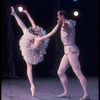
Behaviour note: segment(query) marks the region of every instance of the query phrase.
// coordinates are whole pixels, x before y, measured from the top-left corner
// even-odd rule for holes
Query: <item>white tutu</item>
[[[44,45],[40,47],[38,47],[38,48],[34,46],[33,42],[30,41],[34,41],[34,34],[32,34],[28,31],[30,30],[26,30],[25,34],[22,36],[19,42],[20,49],[23,57],[25,61],[31,64],[35,64],[34,65],[42,61],[43,61],[44,57],[44,54],[46,54],[46,49],[48,45],[49,41],[49,38],[44,41]],[[41,31],[43,35],[46,35],[46,31],[42,29]],[[27,45],[30,44],[30,46]]]

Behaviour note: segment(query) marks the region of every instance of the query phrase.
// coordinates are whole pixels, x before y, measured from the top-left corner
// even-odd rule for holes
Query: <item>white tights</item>
[[[77,53],[73,53],[71,52],[67,55],[65,54],[62,59],[58,70],[58,74],[64,89],[64,93],[69,93],[68,90],[68,80],[65,74],[65,72],[68,68],[70,64],[74,72],[78,78],[82,86],[84,92],[84,96],[88,95],[87,84],[87,82],[84,76],[81,71],[79,60],[78,61],[79,52]]]
[[[21,19],[17,16],[17,14],[14,15],[14,16],[18,24],[22,30],[25,35],[25,32],[27,29],[25,25]]]
[[[31,87],[34,87],[33,79],[32,74],[32,65],[28,63],[27,64],[27,74]]]

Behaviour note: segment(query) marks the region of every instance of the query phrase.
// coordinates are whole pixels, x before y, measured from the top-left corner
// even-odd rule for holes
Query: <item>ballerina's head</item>
[[[39,26],[34,27],[36,28],[31,27],[29,28],[29,32],[35,34],[33,35],[37,35],[38,36],[39,35],[40,36],[44,35],[42,34],[43,28]]]

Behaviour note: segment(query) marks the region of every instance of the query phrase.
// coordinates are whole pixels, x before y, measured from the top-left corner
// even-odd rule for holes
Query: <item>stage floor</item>
[[[2,89],[1,92],[1,96],[2,96],[1,100],[79,100],[79,98],[83,96],[83,92],[80,84],[78,79],[76,78],[70,78],[69,76],[68,80],[69,78],[69,89],[71,96],[71,98],[57,98],[57,95],[62,93],[63,91],[62,85],[61,84],[59,78],[35,78],[34,81],[35,86],[36,90],[36,94],[35,95],[37,96],[33,97],[31,96],[30,85],[28,80],[26,79],[6,79],[2,80],[1,89]],[[88,83],[89,93],[91,97],[91,100],[99,100],[98,91],[99,86],[98,85],[98,78],[96,78],[90,77],[92,78],[87,78]]]

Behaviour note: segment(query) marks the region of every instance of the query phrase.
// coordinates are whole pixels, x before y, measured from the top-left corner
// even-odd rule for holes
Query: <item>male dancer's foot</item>
[[[84,96],[78,100],[91,100],[89,95],[85,95],[87,96]]]
[[[71,97],[69,93],[63,93],[63,94],[56,96],[59,98],[70,98]]]

